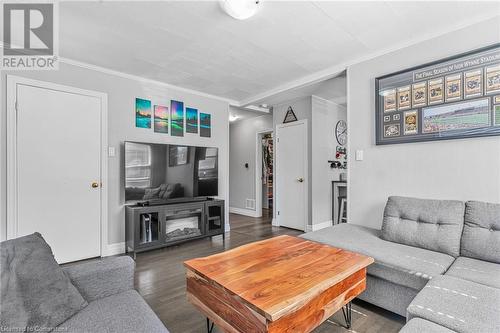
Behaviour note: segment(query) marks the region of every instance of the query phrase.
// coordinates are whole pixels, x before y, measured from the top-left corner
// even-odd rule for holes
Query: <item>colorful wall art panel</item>
[[[375,79],[376,144],[380,145],[489,136],[500,136],[500,43],[487,47],[383,76]]]
[[[136,127],[141,128],[151,128],[151,101],[139,98],[136,98],[135,109],[136,123]]]
[[[174,136],[184,136],[184,103],[179,101],[172,100],[171,103],[171,135]]]
[[[164,106],[156,105],[154,107],[154,131],[160,133],[168,133],[168,107]]]
[[[198,110],[193,108],[186,107],[186,132],[189,133],[198,133]]]
[[[211,137],[211,114],[201,113],[199,114],[200,118],[200,136],[203,137]]]

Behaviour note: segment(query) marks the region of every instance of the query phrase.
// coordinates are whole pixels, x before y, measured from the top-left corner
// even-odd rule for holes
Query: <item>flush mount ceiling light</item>
[[[244,20],[249,18],[256,14],[256,13],[260,7],[260,0],[220,0],[220,4],[222,8],[227,14],[236,19],[240,20]]]
[[[239,119],[239,117],[235,115],[231,115],[230,113],[229,117],[229,121],[232,122],[237,121],[235,120]]]

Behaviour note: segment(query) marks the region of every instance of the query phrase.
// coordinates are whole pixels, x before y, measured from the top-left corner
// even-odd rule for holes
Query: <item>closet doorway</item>
[[[256,216],[273,217],[274,200],[274,147],[273,130],[265,130],[257,133],[257,138],[256,147],[257,147],[256,162]]]

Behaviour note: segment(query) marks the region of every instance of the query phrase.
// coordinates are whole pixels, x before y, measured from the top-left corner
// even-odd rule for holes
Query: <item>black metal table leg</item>
[[[343,307],[342,308],[343,315],[346,323],[346,328],[349,329],[351,328],[352,322],[352,306],[351,302],[349,302]]]
[[[207,333],[212,333],[214,327],[214,323],[212,323],[214,322],[210,323],[210,320],[207,316],[206,320],[207,326]]]

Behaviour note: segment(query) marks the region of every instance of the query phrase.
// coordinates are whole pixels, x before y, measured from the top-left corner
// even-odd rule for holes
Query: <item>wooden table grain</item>
[[[363,255],[296,237],[284,235],[246,245],[224,252],[206,257],[189,260],[183,263],[187,270],[187,294],[188,300],[223,331],[243,333],[256,332],[310,332],[366,289],[366,267],[373,263],[373,259]]]

